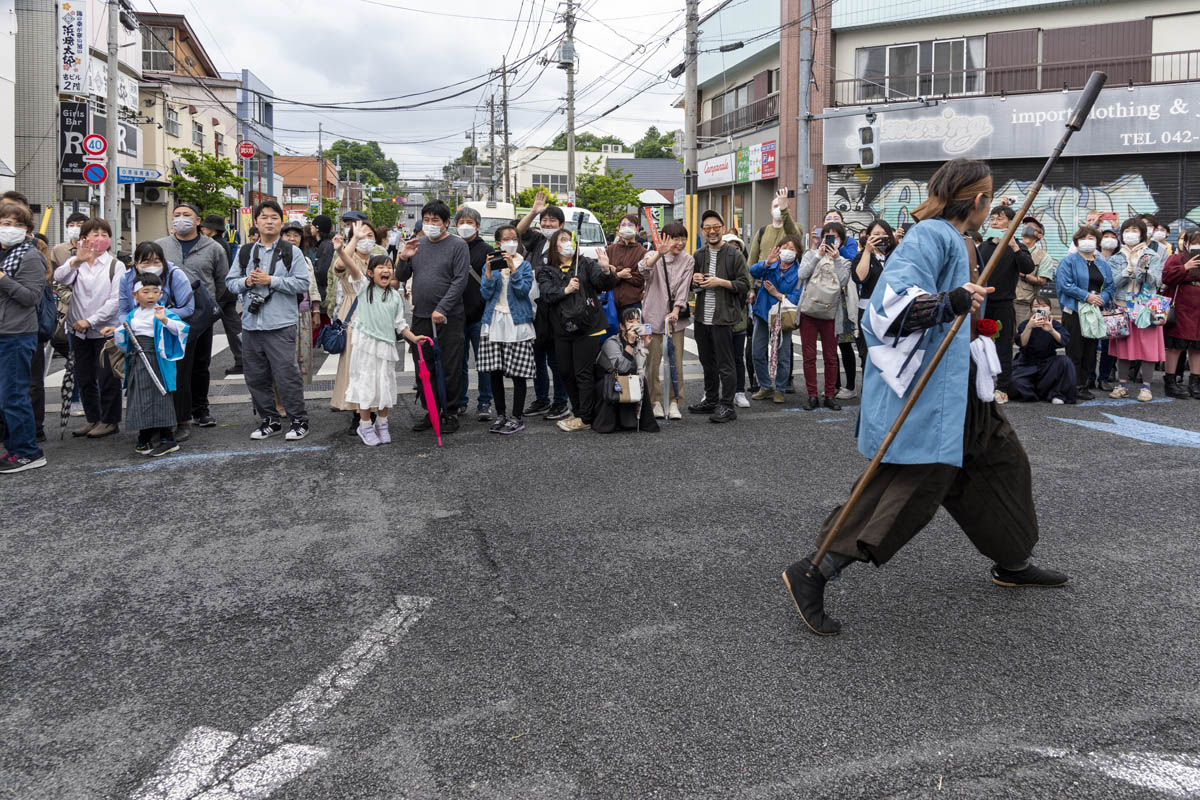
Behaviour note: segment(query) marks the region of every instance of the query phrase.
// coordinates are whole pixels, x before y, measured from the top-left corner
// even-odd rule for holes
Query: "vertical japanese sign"
[[[83,94],[87,92],[86,83],[89,64],[86,14],[87,0],[74,0],[58,4],[56,15],[57,30],[56,34],[58,62],[58,89],[61,94]]]
[[[84,138],[88,133],[88,111],[87,104],[82,102],[65,102],[60,102],[59,148],[60,172],[60,179],[64,181],[82,181],[85,164],[82,143]]]
[[[745,182],[749,180],[749,152],[748,148],[738,148],[736,155],[736,182]]]
[[[776,164],[776,141],[772,140],[761,144],[761,175],[762,179],[771,179],[777,177]]]
[[[749,147],[749,180],[756,181],[762,179],[762,157],[761,159],[762,148],[762,144],[754,144]]]

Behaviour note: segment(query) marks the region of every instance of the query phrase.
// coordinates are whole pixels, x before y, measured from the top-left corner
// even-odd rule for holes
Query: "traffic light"
[[[872,169],[879,166],[879,125],[872,120],[857,127],[858,139],[858,158],[861,169]]]

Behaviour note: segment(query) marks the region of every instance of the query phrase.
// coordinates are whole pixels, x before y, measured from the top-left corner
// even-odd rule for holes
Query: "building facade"
[[[822,129],[821,154],[827,177],[823,198],[828,207],[841,209],[852,229],[860,232],[876,215],[896,224],[911,221],[911,210],[925,199],[926,181],[941,162],[959,156],[987,159],[996,177],[996,195],[1021,201],[1062,132],[1064,120],[1092,70],[1105,71],[1109,80],[1083,130],[1076,134],[1037,198],[1032,211],[1044,223],[1051,254],[1062,257],[1088,211],[1114,212],[1120,219],[1152,213],[1178,234],[1183,227],[1200,224],[1200,53],[1194,32],[1200,28],[1200,10],[1189,0],[1161,0],[1150,6],[1118,2],[1018,0],[927,0],[921,3],[878,4],[867,0],[842,0],[832,8],[833,64],[837,78],[827,75],[827,109],[872,105],[878,112],[880,167],[860,170],[855,149],[861,116],[828,119],[812,127]],[[919,99],[937,104],[889,112],[887,106]]]
[[[566,202],[568,161],[566,150],[551,150],[533,147],[525,147],[514,151],[510,157],[510,169],[512,176],[512,190],[514,194],[532,186],[545,187],[558,196],[561,202]],[[634,153],[621,150],[615,146],[606,146],[601,152],[575,151],[575,169],[576,181],[580,178],[589,164],[598,163],[602,172],[606,169],[609,158],[634,158]],[[497,173],[497,198],[503,195],[503,169]]]
[[[93,132],[107,137],[108,49],[108,5],[100,0],[56,3],[39,0],[16,0],[12,7],[17,33],[14,37],[15,79],[13,103],[1,107],[13,109],[14,139],[13,156],[14,188],[26,194],[37,216],[47,208],[52,211],[46,235],[55,243],[65,235],[63,219],[74,210],[114,218],[117,212],[112,197],[102,203],[102,188],[84,182],[83,138]],[[119,25],[118,142],[108,142],[107,170],[143,167],[144,147],[138,124],[138,83],[141,73],[141,40],[134,17],[123,14]],[[120,187],[122,247],[128,248],[142,236],[138,229],[141,219],[129,185]]]
[[[302,220],[312,204],[319,207],[319,198],[339,198],[337,169],[333,161],[327,159],[323,161],[316,156],[275,156],[272,162],[281,182],[281,203],[288,219]],[[322,162],[324,178],[319,181],[318,177],[322,172]]]
[[[161,178],[138,185],[135,195],[140,206],[141,226],[147,238],[161,237],[168,233],[173,200],[168,189],[171,176],[184,173],[184,166],[174,149],[188,149],[206,153],[235,163],[238,132],[237,96],[241,81],[223,78],[185,17],[177,14],[139,13],[143,81],[140,90],[145,167],[161,172]],[[231,199],[240,199],[238,191],[227,190]]]
[[[18,30],[17,19],[14,0],[0,0],[0,109],[15,109],[16,65],[16,41]],[[15,136],[16,130],[14,114],[9,113],[0,118],[0,192],[14,189]]]
[[[777,186],[786,185],[779,170],[781,89],[780,35],[777,29],[781,13],[780,0],[730,0],[699,21],[697,70],[699,94],[697,144],[697,184],[700,210],[713,209],[722,215],[727,227],[736,227],[745,237],[770,220],[770,203]],[[720,53],[721,46],[744,41],[743,47]]]
[[[251,159],[239,159],[243,169],[244,187],[242,194],[244,206],[251,207],[261,200],[269,197],[280,201],[282,185],[275,182],[273,121],[274,115],[274,104],[270,98],[272,90],[248,68],[236,73],[224,73],[222,77],[238,82],[236,110],[238,119],[238,142],[233,144],[235,156],[237,143],[250,140],[256,147],[256,156]]]

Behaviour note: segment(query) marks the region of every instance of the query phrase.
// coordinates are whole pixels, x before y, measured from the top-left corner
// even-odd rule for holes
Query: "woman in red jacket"
[[[1192,229],[1184,235],[1180,251],[1166,259],[1163,270],[1163,281],[1166,293],[1174,297],[1174,323],[1164,329],[1166,352],[1166,369],[1164,377],[1166,392],[1169,396],[1181,398],[1190,394],[1191,398],[1200,399],[1200,375],[1196,374],[1200,366],[1200,229]],[[1190,375],[1188,390],[1185,395],[1180,376],[1175,375],[1181,354],[1188,352]]]

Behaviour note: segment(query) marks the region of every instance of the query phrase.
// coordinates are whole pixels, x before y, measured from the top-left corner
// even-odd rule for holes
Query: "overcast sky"
[[[462,85],[391,104],[405,104],[454,93],[482,82],[507,53],[510,64],[526,57],[565,30],[556,13],[565,6],[555,0],[291,0],[264,4],[242,0],[153,0],[136,0],[138,9],[185,14],[220,71],[250,69],[280,97],[319,103],[381,98],[437,89],[466,80]],[[582,0],[576,31],[579,55],[576,110],[577,130],[616,135],[631,144],[651,125],[670,131],[683,126],[683,112],[670,106],[683,91],[683,79],[654,81],[683,59],[684,0]],[[326,146],[341,134],[376,140],[400,166],[402,178],[438,174],[443,163],[462,152],[474,122],[481,145],[487,136],[486,101],[493,87],[499,104],[499,78],[489,87],[476,88],[459,97],[419,109],[366,113],[276,105],[276,147],[283,154],[316,152],[318,121],[327,130]],[[510,143],[515,146],[548,144],[565,126],[565,114],[551,113],[564,105],[566,73],[553,67],[543,68],[534,58],[510,78]],[[702,14],[716,6],[719,0],[701,0]],[[618,104],[622,107],[592,124],[593,119]]]

